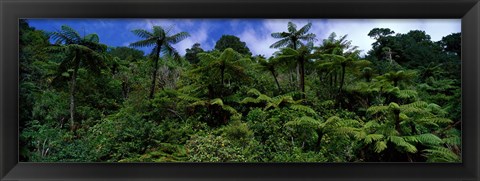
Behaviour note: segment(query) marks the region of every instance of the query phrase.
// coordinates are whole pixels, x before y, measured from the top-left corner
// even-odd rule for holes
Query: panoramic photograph
[[[461,117],[461,19],[19,19],[19,162],[185,162],[283,163],[380,162],[462,162]]]

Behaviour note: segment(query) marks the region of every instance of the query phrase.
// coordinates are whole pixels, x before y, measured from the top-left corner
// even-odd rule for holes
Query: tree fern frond
[[[306,128],[316,129],[320,127],[321,124],[320,121],[317,120],[311,117],[307,116],[302,116],[302,117],[294,119],[293,121],[290,121],[284,124],[287,126],[299,127]]]
[[[238,113],[233,107],[226,105],[221,104],[223,105],[221,106],[223,110],[228,111],[226,112],[230,112],[229,113],[234,115]],[[240,115],[241,117],[241,114]]]
[[[449,149],[444,147],[442,147],[436,146],[438,147],[433,147],[429,149],[425,149],[423,155],[427,158],[427,162],[459,162],[461,161],[461,157],[453,152]]]
[[[154,38],[148,38],[150,39],[146,39],[135,42],[130,44],[130,46],[135,47],[149,47],[155,45],[156,45],[156,39]]]
[[[188,32],[181,32],[179,33],[178,33],[167,38],[167,42],[172,43],[170,44],[175,44],[191,36],[190,35]]]
[[[243,99],[243,100],[238,103],[242,104],[255,103],[260,103],[260,101],[261,100],[250,97],[247,97]]]
[[[312,23],[308,23],[305,25],[296,32],[297,37],[298,36],[306,34],[311,28],[312,27]]]
[[[288,26],[287,27],[289,32],[292,33],[296,32],[298,30],[296,29],[297,27],[294,23],[290,22],[288,22]]]
[[[307,106],[301,105],[290,105],[290,108],[294,110],[300,111],[314,115],[316,115],[316,112],[311,108]]]
[[[417,91],[413,90],[399,90],[395,92],[396,97],[404,99],[414,98],[417,97]]]
[[[256,90],[258,89],[253,88],[251,89],[246,93],[249,94],[259,96],[261,95],[260,91]]]
[[[374,115],[378,113],[386,113],[389,109],[389,107],[387,106],[372,106],[367,109],[367,114],[372,115]]]
[[[357,128],[349,127],[338,127],[340,128],[336,128],[334,131],[334,134],[345,135],[353,135],[355,136],[357,131],[359,130]]]
[[[177,96],[179,98],[183,100],[191,102],[200,101],[200,99],[196,97],[190,96],[185,94],[181,94]]]
[[[438,137],[437,136],[433,134],[427,133],[428,134],[424,134],[416,135],[416,137],[419,141],[421,143],[425,145],[438,145],[443,143],[443,140]]]
[[[427,103],[423,101],[418,101],[408,104],[402,105],[402,108],[408,108],[412,107],[417,108],[424,108],[428,106],[428,103]]]
[[[288,45],[290,40],[288,39],[284,39],[280,40],[274,43],[269,47],[271,48],[275,48],[284,47]]]
[[[200,100],[198,101],[197,101],[189,105],[189,106],[193,107],[198,106],[206,106],[208,102],[204,100]]]
[[[384,137],[384,135],[380,134],[368,134],[370,135],[366,135],[364,139],[365,143],[368,144],[372,143],[373,141],[377,141],[383,139]]]
[[[452,145],[457,145],[457,146],[461,145],[461,137],[457,136],[455,136],[451,137],[443,138],[442,141],[447,144]]]
[[[429,118],[420,119],[420,121],[425,122],[432,122],[438,124],[448,124],[453,123],[453,121],[447,118],[433,117]]]
[[[413,145],[405,141],[405,139],[399,136],[389,136],[389,140],[396,145],[404,148],[406,152],[415,153],[417,152],[417,148]]]
[[[134,29],[136,30],[132,30],[132,34],[133,33],[138,36],[144,39],[151,39],[149,38],[154,37],[154,35],[148,31],[143,29]]]
[[[354,137],[359,140],[362,140],[366,138],[367,134],[368,133],[362,130],[360,131],[355,132]]]
[[[416,135],[412,136],[405,136],[403,137],[405,141],[413,143],[419,143],[420,141]]]
[[[211,106],[212,105],[215,105],[224,106],[224,104],[222,100],[223,99],[217,98],[213,99],[210,101]]]
[[[279,38],[277,39],[289,37],[284,35],[289,35],[284,33],[286,32],[277,32],[275,33],[271,33],[271,36],[274,38]]]
[[[387,145],[385,141],[379,141],[375,143],[374,151],[377,153],[379,153],[386,149],[387,147]]]

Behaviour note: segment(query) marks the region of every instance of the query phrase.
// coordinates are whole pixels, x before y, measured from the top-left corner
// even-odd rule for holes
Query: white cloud
[[[203,49],[207,49],[211,46],[209,45],[211,44],[207,43],[209,32],[209,28],[207,24],[206,23],[202,23],[195,31],[186,31],[190,33],[190,37],[189,37],[178,43],[172,46],[181,54],[179,55],[184,55],[186,51],[187,48],[191,48],[193,44],[198,43],[200,43]]]
[[[309,32],[316,34],[318,40],[314,45],[318,45],[334,31],[338,36],[348,35],[347,39],[352,41],[352,45],[359,47],[363,55],[370,49],[374,40],[367,36],[368,32],[374,28],[389,28],[397,33],[406,33],[411,30],[422,30],[431,36],[432,41],[437,41],[449,34],[461,31],[461,21],[458,19],[423,19],[419,20],[413,19],[319,19],[270,19],[260,20],[261,23],[249,23],[250,21],[246,19],[232,19],[226,27],[232,30],[231,34],[237,36],[246,43],[254,55],[258,54],[262,54],[268,57],[278,50],[269,48],[269,46],[279,40],[271,37],[271,33],[287,31],[287,22],[292,21],[300,28],[309,22],[312,22],[312,27]],[[211,38],[214,29],[210,25],[211,20],[207,19],[200,20],[190,19],[147,19],[140,21],[131,23],[126,27],[130,30],[140,28],[150,30],[153,25],[160,25],[166,27],[171,25],[175,25],[173,33],[184,31],[189,32],[191,36],[175,45],[174,46],[183,56],[185,49],[189,48],[195,43],[200,43],[203,49],[207,50],[212,49],[216,41]]]
[[[357,46],[365,53],[371,48],[371,44],[375,41],[368,36],[369,31],[375,28],[388,28],[392,30],[396,33],[407,33],[412,30],[422,30],[426,32],[426,34],[430,35],[432,41],[439,41],[442,37],[452,33],[461,32],[460,19],[425,19],[421,20],[409,19],[377,19],[373,20],[339,19],[335,20],[329,20],[324,24],[328,32],[334,32],[338,35],[342,35],[349,34],[347,39],[351,40],[353,45]]]

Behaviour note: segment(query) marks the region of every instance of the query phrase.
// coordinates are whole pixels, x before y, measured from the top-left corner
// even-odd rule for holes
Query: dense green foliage
[[[425,32],[415,30],[401,35],[387,29],[373,29],[368,35],[376,40],[367,56],[362,56],[346,35],[338,36],[333,32],[327,39],[317,42],[315,34],[309,33],[310,23],[299,29],[290,22],[285,32],[272,32],[271,36],[279,39],[271,47],[280,49],[271,57],[252,56],[248,48],[237,36],[223,36],[212,51],[204,51],[198,43],[186,50],[186,56],[179,55],[172,45],[188,37],[188,32],[172,33],[172,29],[156,26],[149,30],[133,30],[142,40],[132,43],[132,47],[152,47],[153,52],[145,57],[141,51],[127,47],[111,47],[101,44],[97,35],[92,34],[82,37],[67,25],[57,32],[42,32],[30,27],[26,21],[20,20],[20,160],[39,162],[378,162],[461,162],[461,127],[460,32],[448,35],[438,42],[433,42]]]

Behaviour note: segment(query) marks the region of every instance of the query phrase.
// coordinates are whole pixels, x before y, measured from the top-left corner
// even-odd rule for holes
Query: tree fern
[[[316,115],[316,111],[315,111],[311,108],[307,106],[301,105],[290,105],[289,107],[294,110],[300,111],[311,114],[312,115]]]
[[[398,146],[404,148],[404,150],[411,153],[415,153],[417,152],[417,148],[413,145],[409,143],[403,138],[399,136],[391,136],[387,137],[389,138],[388,140]]]
[[[444,147],[437,146],[429,149],[425,149],[423,153],[423,155],[427,158],[427,162],[459,162],[461,161],[461,157],[453,152],[449,149]]]
[[[424,145],[439,145],[445,142],[437,136],[433,134],[427,133],[425,134],[415,135],[418,141]]]
[[[377,141],[383,139],[384,137],[384,135],[380,134],[368,134],[370,135],[366,135],[364,139],[364,142],[367,144],[369,144],[373,142],[373,141]]]
[[[377,143],[376,141],[374,148],[375,152],[379,153],[383,151],[387,148],[387,145],[385,141],[378,141]]]

